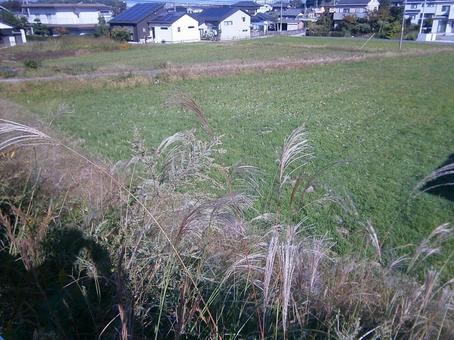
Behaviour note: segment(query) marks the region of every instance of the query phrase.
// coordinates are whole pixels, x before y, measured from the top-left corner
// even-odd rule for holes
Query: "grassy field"
[[[349,57],[353,56],[398,51],[398,41],[372,40],[365,45],[366,39],[321,38],[311,37],[277,37],[265,39],[257,39],[234,42],[212,43],[204,42],[184,45],[156,45],[136,46],[116,43],[105,39],[94,39],[69,37],[48,42],[38,42],[8,50],[0,51],[0,64],[8,65],[20,69],[20,75],[28,77],[61,74],[79,74],[97,72],[109,72],[161,68],[172,64],[177,65],[184,64],[235,61],[239,63],[247,61],[284,59],[313,60],[329,57]],[[404,45],[403,52],[440,48],[440,45],[417,44],[407,41]],[[22,63],[26,60],[36,60],[40,61],[40,67],[36,69],[24,68]]]
[[[453,53],[443,53],[431,56],[392,58],[314,67],[309,69],[240,75],[173,82],[159,82],[127,88],[95,88],[88,86],[68,86],[58,83],[1,86],[2,95],[21,103],[45,117],[55,127],[67,134],[83,140],[85,149],[114,161],[127,158],[130,154],[130,144],[134,128],[138,129],[150,145],[156,145],[162,138],[178,131],[197,126],[195,119],[190,115],[165,105],[166,98],[181,90],[192,94],[204,109],[214,130],[223,136],[224,148],[228,150],[222,161],[228,164],[240,163],[255,165],[264,170],[268,181],[273,180],[277,158],[285,138],[295,127],[305,124],[315,151],[315,162],[307,169],[307,173],[319,173],[314,196],[320,196],[329,189],[352,199],[358,213],[349,214],[332,206],[321,209],[312,207],[301,213],[301,217],[308,216],[317,233],[325,233],[339,241],[338,248],[342,253],[355,250],[357,242],[365,237],[363,223],[369,218],[378,231],[381,242],[389,249],[411,243],[417,243],[437,225],[454,220],[454,203],[425,193],[411,197],[412,190],[420,180],[445,161],[453,151],[454,139],[453,89],[454,73],[450,72],[454,59]],[[62,103],[69,108],[68,112],[57,115],[53,114]],[[238,45],[236,50],[245,57],[247,53],[240,47],[257,42],[245,42]],[[188,53],[200,48],[205,45],[188,45]],[[265,210],[274,203],[262,201],[260,209]],[[146,53],[141,49],[120,53]],[[278,43],[298,41],[287,37]],[[342,163],[322,172],[327,167],[336,162]],[[92,62],[106,58],[101,53]],[[383,42],[373,42],[379,47]],[[145,62],[137,59],[136,64]],[[315,38],[313,44],[320,44]],[[70,62],[66,59],[58,62]]]
[[[98,50],[93,39],[77,39],[74,49],[55,41],[8,50],[9,65],[39,56],[41,64],[36,70],[25,70],[22,76],[57,75],[50,79],[0,81],[0,117],[28,124],[57,137],[53,139],[29,127],[3,120],[0,125],[0,263],[0,335],[6,338],[54,337],[119,338],[311,338],[454,338],[453,298],[454,200],[414,190],[422,179],[454,155],[454,72],[454,49],[408,43],[403,53],[398,52],[396,42],[372,41],[366,49],[360,49],[365,40],[337,39],[274,38],[229,43],[125,47],[106,39]],[[312,151],[314,157],[296,173],[282,169],[283,160],[308,159],[288,150]],[[93,72],[157,67],[161,72],[142,72],[97,74]],[[203,110],[184,111],[177,103],[193,104],[193,97]],[[92,73],[92,77],[62,77],[62,73]],[[245,185],[251,177],[260,191]],[[124,171],[119,170],[132,155],[134,159]],[[239,165],[256,165],[260,172]],[[29,143],[45,143],[32,149]],[[157,149],[163,138],[173,135]],[[285,139],[292,133],[294,144]],[[283,174],[291,177],[284,185]]]

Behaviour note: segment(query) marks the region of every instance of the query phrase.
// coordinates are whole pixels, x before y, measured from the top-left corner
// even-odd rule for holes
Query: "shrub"
[[[50,32],[47,26],[41,23],[42,22],[38,19],[35,19],[35,23],[32,24],[33,32],[34,35],[46,37],[47,36],[49,36]]]
[[[418,32],[416,31],[412,31],[414,32],[410,32],[405,35],[405,40],[416,40],[418,36]]]
[[[112,39],[119,41],[127,41],[131,40],[131,32],[128,30],[124,28],[118,27],[116,27],[111,30],[111,35]]]
[[[315,24],[311,24],[306,30],[306,35],[309,36],[326,36],[329,34],[330,30],[328,27],[321,25]]]
[[[367,34],[371,32],[371,26],[367,23],[359,23],[354,26],[351,31],[353,35],[360,34]]]
[[[41,65],[41,62],[39,60],[29,59],[25,59],[23,63],[26,68],[34,69],[38,69]]]

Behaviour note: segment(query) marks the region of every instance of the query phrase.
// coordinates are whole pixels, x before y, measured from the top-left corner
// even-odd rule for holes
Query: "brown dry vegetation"
[[[223,152],[221,139],[215,135],[198,139],[193,130],[177,133],[167,138],[156,148],[147,148],[138,135],[132,146],[134,157],[107,170],[104,166],[90,160],[69,143],[47,131],[44,136],[32,128],[3,121],[2,141],[11,141],[12,134],[20,138],[1,150],[5,158],[1,164],[10,171],[0,171],[3,183],[8,183],[8,203],[3,202],[0,220],[2,251],[16,262],[7,264],[13,268],[22,262],[25,281],[22,296],[31,298],[36,288],[44,313],[37,313],[32,299],[12,308],[10,322],[1,326],[7,331],[30,335],[65,337],[71,334],[85,334],[91,337],[149,338],[154,337],[171,337],[226,338],[234,334],[239,337],[320,338],[453,338],[454,328],[451,281],[440,283],[437,270],[425,271],[423,280],[418,280],[416,268],[428,257],[437,253],[438,247],[454,233],[449,225],[440,226],[407,258],[385,259],[379,236],[369,222],[364,233],[371,239],[362,246],[376,250],[372,257],[341,257],[333,251],[333,242],[322,235],[313,235],[303,221],[297,221],[276,211],[257,212],[253,208],[254,199],[261,195],[263,185],[276,186],[274,191],[283,202],[293,189],[304,192],[310,189],[293,184],[298,173],[312,157],[313,151],[304,128],[297,128],[284,143],[279,161],[279,183],[261,183],[259,170],[251,166],[233,166],[215,163],[214,154]],[[56,250],[44,247],[46,238],[67,228],[68,216],[87,245],[80,248],[69,270],[49,262]],[[211,134],[208,122],[201,109],[189,96],[181,96],[175,104],[196,111],[197,117]],[[25,120],[28,114],[15,105],[0,101],[2,111]],[[16,287],[7,285],[0,290],[3,306],[10,309]],[[103,270],[96,252],[96,244],[107,250],[109,260],[107,270]],[[26,136],[38,136],[33,142],[49,144],[29,148]],[[59,288],[50,291],[45,288],[54,274]],[[76,302],[81,291],[85,301],[81,310]],[[20,191],[33,196],[19,197]],[[325,202],[334,201],[334,197],[325,197]],[[58,294],[66,296],[60,304]],[[16,273],[8,266],[10,275]]]
[[[0,163],[0,172],[2,177],[8,180],[10,188],[18,188],[25,185],[27,181],[39,180],[44,197],[63,198],[70,201],[81,200],[87,203],[95,209],[103,209],[103,205],[112,199],[116,186],[111,179],[100,171],[105,165],[101,159],[92,160],[81,153],[78,140],[68,140],[52,130],[33,114],[22,107],[6,100],[0,99],[0,110],[3,119],[30,124],[62,143],[42,147],[38,146],[19,150],[11,149],[2,159]],[[61,145],[70,146],[76,153],[65,152]]]

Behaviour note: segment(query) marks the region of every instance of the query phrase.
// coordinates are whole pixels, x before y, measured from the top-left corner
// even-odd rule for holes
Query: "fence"
[[[299,30],[281,31],[265,31],[267,32],[259,31],[251,31],[251,38],[255,37],[268,36],[277,36],[282,35],[286,36],[293,35],[301,34],[305,34],[306,30],[307,29],[297,29]]]

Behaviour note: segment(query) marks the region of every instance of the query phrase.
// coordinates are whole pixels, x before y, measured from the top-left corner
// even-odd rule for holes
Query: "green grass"
[[[365,48],[361,49],[365,39],[316,38],[312,37],[277,37],[265,39],[256,39],[230,43],[208,43],[204,42],[191,44],[157,45],[135,46],[125,50],[118,50],[78,56],[73,56],[47,60],[44,64],[44,69],[54,69],[88,64],[100,70],[110,70],[108,71],[143,68],[156,68],[168,63],[182,64],[195,63],[217,62],[229,60],[267,60],[279,58],[295,58],[312,59],[330,56],[347,56],[384,51],[398,50],[398,41],[372,40],[368,42]],[[433,45],[406,43],[404,50],[434,48]]]
[[[340,194],[349,194],[357,206],[359,216],[347,216],[334,207],[323,208],[311,207],[306,211],[316,231],[326,233],[337,240],[340,252],[359,251],[356,246],[358,240],[366,237],[360,222],[371,219],[386,249],[420,241],[436,226],[445,222],[453,222],[454,203],[428,194],[421,194],[411,199],[411,191],[420,180],[446,160],[454,144],[454,74],[452,70],[454,54],[444,53],[431,56],[391,58],[316,67],[306,69],[189,80],[123,89],[79,87],[68,91],[55,84],[26,85],[27,96],[20,95],[4,86],[0,90],[4,95],[24,104],[53,122],[53,126],[68,134],[84,140],[86,149],[115,161],[129,157],[133,128],[137,127],[150,145],[156,145],[163,137],[198,125],[194,117],[165,105],[165,99],[177,89],[191,93],[203,107],[214,130],[223,135],[224,147],[228,151],[222,161],[228,164],[239,162],[258,166],[264,170],[269,182],[276,172],[276,162],[285,137],[297,126],[305,123],[317,157],[309,171],[316,172],[337,161],[349,161],[320,174],[315,194],[324,192],[323,187],[335,189]],[[65,103],[74,107],[74,112],[55,117],[48,114],[60,103]],[[208,48],[201,44],[188,46],[188,54],[197,49]],[[159,48],[148,49],[118,53],[146,53]],[[340,227],[348,230],[349,236],[341,236]],[[251,41],[241,43],[235,47],[256,43]],[[262,202],[261,206],[264,210],[271,202]],[[454,267],[450,264],[449,272],[454,272]]]

